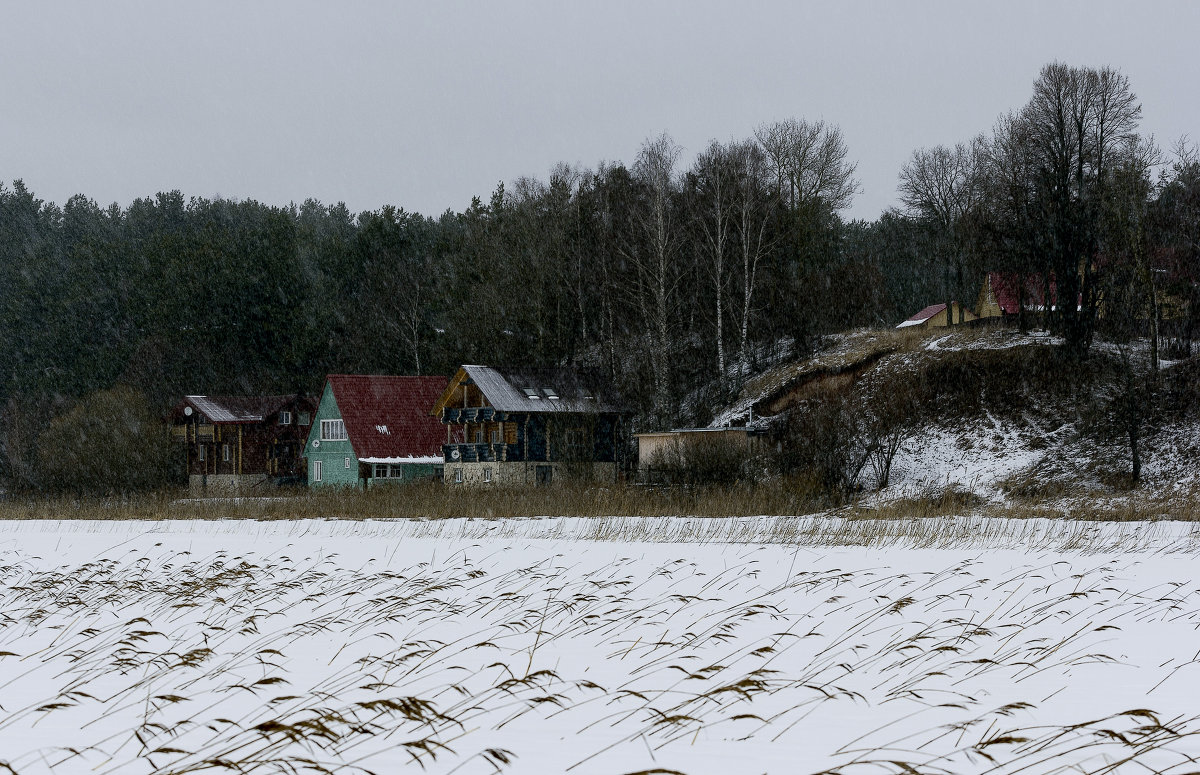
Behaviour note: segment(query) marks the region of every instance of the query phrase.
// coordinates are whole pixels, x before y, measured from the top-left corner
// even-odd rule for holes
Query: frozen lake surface
[[[213,522],[0,522],[0,773],[343,772],[506,772],[859,773],[1196,772],[1200,753],[1200,601],[1198,532],[1188,523],[1090,523],[957,519],[879,523],[807,518],[544,520]]]

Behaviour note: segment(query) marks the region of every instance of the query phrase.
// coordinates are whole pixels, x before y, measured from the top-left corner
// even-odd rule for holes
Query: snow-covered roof
[[[676,428],[666,431],[655,431],[643,432],[634,434],[635,437],[663,436],[698,433],[716,433],[733,432],[758,433],[765,429],[756,424],[738,426],[728,425],[709,427]]]
[[[173,411],[180,414],[188,406],[209,422],[215,424],[260,423],[294,402],[298,402],[301,408],[310,411],[315,407],[315,402],[303,396],[219,396],[187,395]]]
[[[490,406],[503,412],[545,413],[550,412],[587,414],[621,412],[623,408],[618,403],[611,387],[595,372],[587,369],[561,368],[500,368],[477,365],[463,365],[462,370],[473,384],[481,391]]]
[[[923,324],[946,309],[946,304],[942,303],[928,306],[908,319],[899,324],[896,328],[902,328],[919,325]]]
[[[416,456],[394,457],[374,457],[360,458],[359,462],[371,464],[440,464],[444,463],[444,458],[440,455],[434,456]]]

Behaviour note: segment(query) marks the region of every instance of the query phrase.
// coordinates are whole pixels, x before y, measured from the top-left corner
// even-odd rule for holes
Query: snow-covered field
[[[1197,772],[1200,753],[1200,531],[1184,523],[1114,524],[964,519],[887,523],[757,518],[750,519],[462,520],[435,522],[0,522],[0,773],[299,772],[562,773]]]

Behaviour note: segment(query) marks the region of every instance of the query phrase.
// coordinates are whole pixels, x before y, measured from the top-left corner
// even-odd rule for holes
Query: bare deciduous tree
[[[952,323],[953,306],[951,276],[957,271],[961,288],[965,241],[963,231],[967,215],[978,202],[981,190],[980,157],[982,138],[977,138],[969,144],[959,143],[952,148],[941,145],[916,150],[900,170],[899,197],[911,215],[934,223],[942,245],[947,322]],[[963,322],[960,303],[959,322]]]
[[[767,229],[771,208],[766,193],[767,161],[763,149],[753,140],[731,145],[730,149],[737,171],[734,205],[737,241],[742,265],[742,297],[739,344],[739,356],[744,374],[749,372],[749,326],[760,261],[770,249],[767,238]]]
[[[792,207],[820,200],[834,212],[849,207],[860,186],[854,176],[856,164],[847,162],[848,151],[841,129],[835,125],[826,125],[824,121],[810,122],[806,120],[788,119],[761,126],[754,133],[766,154],[776,178],[779,196],[786,198]]]
[[[633,251],[629,256],[636,268],[643,311],[650,328],[651,367],[653,372],[655,413],[660,423],[666,423],[670,416],[669,360],[671,352],[671,317],[678,272],[675,265],[677,240],[672,199],[677,190],[676,169],[682,150],[667,133],[642,143],[633,168],[634,177],[646,188],[648,198],[645,209],[638,214],[639,225],[646,242],[646,251]]]
[[[1102,247],[1100,221],[1107,171],[1118,151],[1135,133],[1142,112],[1126,76],[1111,68],[1074,68],[1058,62],[1044,66],[1034,86],[1033,96],[1022,112],[1034,162],[1036,191],[1039,201],[1040,222],[1034,225],[1046,232],[1046,244],[1052,249],[1048,268],[1054,273],[1058,295],[1057,314],[1067,346],[1081,358],[1090,346],[1098,297],[1093,260]]]

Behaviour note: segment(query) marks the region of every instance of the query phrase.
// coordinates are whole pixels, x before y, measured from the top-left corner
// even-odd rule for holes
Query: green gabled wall
[[[327,380],[306,444],[305,453],[307,460],[307,473],[309,485],[314,487],[331,486],[354,486],[359,484],[359,468],[356,455],[349,440],[341,441],[322,441],[318,447],[313,447],[313,441],[320,439],[321,420],[342,419],[330,384]],[[322,478],[320,482],[315,481],[314,464],[318,461],[322,462]],[[345,467],[348,458],[350,467]]]

